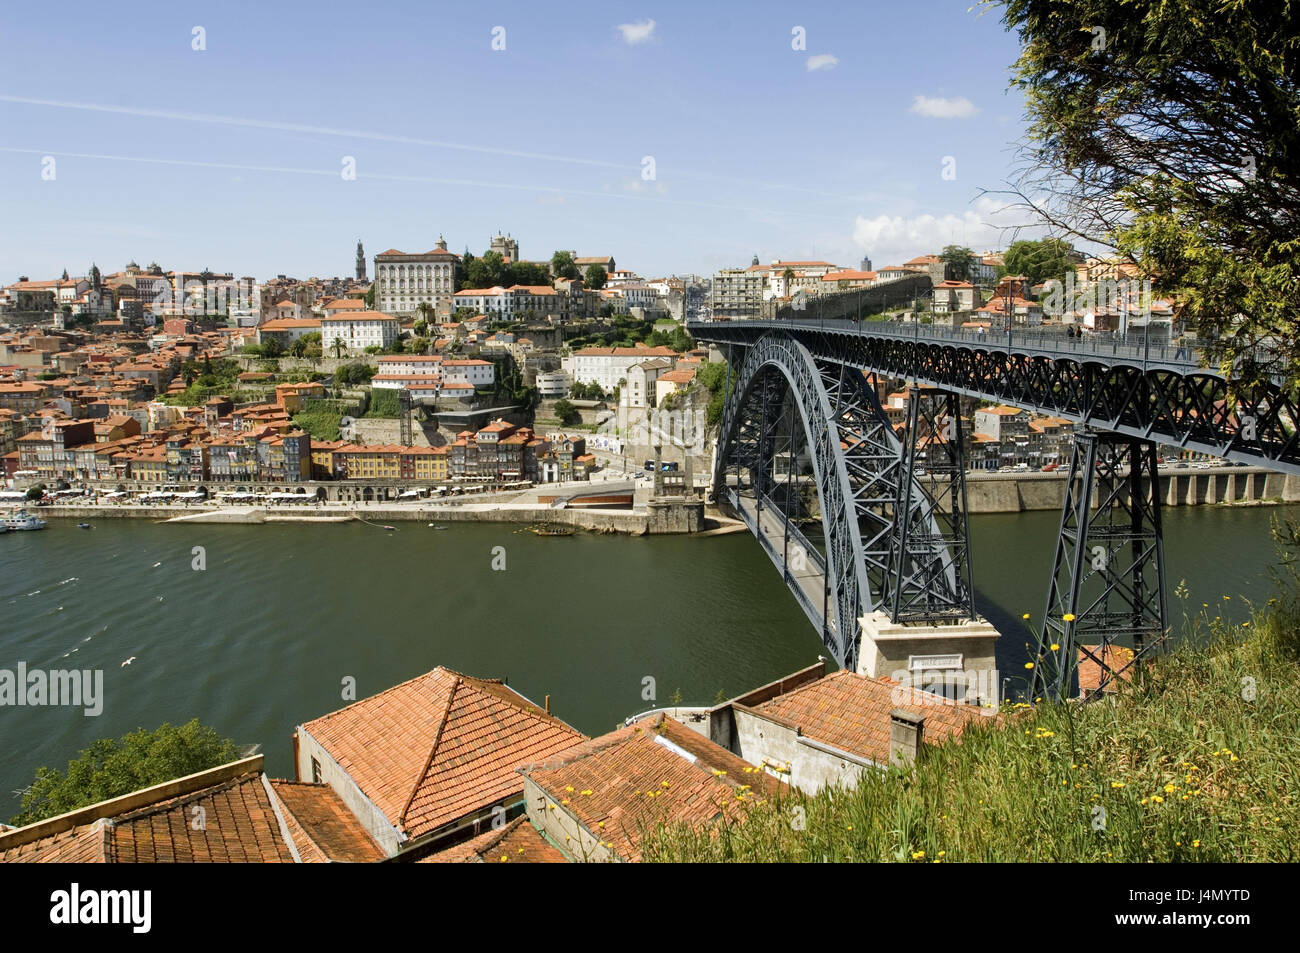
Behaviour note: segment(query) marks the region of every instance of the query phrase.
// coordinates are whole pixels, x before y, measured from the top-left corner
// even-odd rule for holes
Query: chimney
[[[922,743],[924,715],[902,709],[893,709],[890,715],[889,763],[904,770],[909,770],[918,758]]]
[[[550,713],[550,696],[548,693],[544,698],[544,709],[546,714],[549,715]]]

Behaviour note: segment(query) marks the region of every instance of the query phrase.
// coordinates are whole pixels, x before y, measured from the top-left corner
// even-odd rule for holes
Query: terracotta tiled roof
[[[415,838],[522,790],[522,781],[514,770],[520,764],[549,758],[585,737],[562,721],[547,714],[498,680],[473,678],[439,667],[431,672],[304,725],[304,730],[320,743],[391,822]]]
[[[284,838],[261,775],[257,773],[243,776],[222,784],[125,814],[114,820],[110,840],[111,860],[116,862],[293,862],[294,858]],[[201,827],[194,822],[201,817],[203,821]]]
[[[303,783],[272,779],[271,785],[283,808],[286,826],[303,862],[376,862],[386,859],[386,854],[360,824],[335,791],[327,785]]]
[[[418,863],[482,863],[486,862],[543,863],[566,863],[567,859],[562,852],[544,838],[524,815],[499,829],[491,830],[447,849],[420,859]]]
[[[700,825],[741,810],[754,791],[771,791],[781,784],[736,756],[674,720],[660,716],[654,721],[647,719],[574,747],[554,762],[519,769],[597,837],[614,845],[613,850],[626,860],[640,860],[641,830],[659,823]]]
[[[108,861],[107,852],[108,829],[104,820],[88,823],[54,835],[16,847],[0,851],[0,863],[104,863]]]
[[[1119,672],[1118,680],[1130,681],[1133,674],[1133,668],[1125,668],[1133,661],[1135,654],[1132,649],[1112,644],[1104,645],[1089,645],[1078,649],[1077,675],[1081,696],[1085,697],[1097,693],[1102,674],[1102,668],[1092,656],[1098,656],[1111,670]],[[1104,693],[1114,693],[1117,689],[1116,678],[1112,677],[1101,690]]]
[[[973,721],[993,720],[989,711],[902,686],[889,678],[871,678],[842,670],[776,697],[752,708],[755,713],[772,717],[798,727],[804,736],[885,765],[889,760],[891,710],[901,709],[925,716],[923,739],[928,743],[959,736]]]

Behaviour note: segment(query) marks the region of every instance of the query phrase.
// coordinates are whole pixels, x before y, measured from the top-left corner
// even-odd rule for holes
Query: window
[[[312,780],[313,783],[322,783],[322,776],[320,763],[314,756],[311,760]]]

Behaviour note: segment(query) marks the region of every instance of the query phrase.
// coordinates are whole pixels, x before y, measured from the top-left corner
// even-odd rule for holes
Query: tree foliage
[[[939,257],[945,264],[948,275],[954,280],[967,281],[973,276],[975,256],[970,248],[953,244],[943,247]]]
[[[100,739],[81,752],[63,771],[46,767],[38,769],[35,780],[22,798],[21,811],[11,821],[17,825],[26,825],[85,806],[208,769],[236,760],[239,751],[232,740],[221,738],[213,728],[201,724],[195,719],[179,727],[165,723],[155,730],[138,729],[117,739]]]
[[[345,385],[355,385],[368,384],[377,372],[375,367],[358,362],[354,362],[340,367],[335,373],[335,380],[339,383]]]
[[[1151,277],[1155,292],[1175,297],[1178,316],[1208,341],[1211,360],[1248,374],[1281,373],[1294,384],[1300,364],[1295,328],[1300,296],[1300,6],[1268,0],[991,0],[1003,7],[1003,23],[1019,34],[1021,49],[1013,80],[1024,92],[1029,112],[1028,168],[1016,191],[1060,231],[1111,246]],[[1251,359],[1261,341],[1276,349],[1271,368],[1258,366]]]
[[[1026,276],[1031,287],[1049,280],[1062,280],[1073,268],[1069,254],[1071,247],[1068,242],[1057,238],[1047,238],[1040,240],[1017,240],[1011,244],[1004,256],[1006,274]]]
[[[551,261],[551,270],[556,278],[575,279],[580,277],[579,269],[575,263],[571,252],[557,250],[553,255]]]
[[[575,425],[581,422],[581,415],[577,407],[567,399],[561,399],[556,401],[554,406],[554,410],[556,417],[563,424],[567,426]]]
[[[601,290],[606,284],[608,277],[606,270],[603,266],[596,264],[591,264],[586,270],[584,277],[584,286],[591,290]]]

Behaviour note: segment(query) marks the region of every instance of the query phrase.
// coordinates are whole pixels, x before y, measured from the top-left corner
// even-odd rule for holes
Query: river
[[[588,734],[603,733],[629,714],[669,702],[677,689],[686,704],[709,704],[815,662],[821,643],[755,541],[746,535],[709,538],[584,535],[542,539],[505,524],[451,524],[444,531],[404,522],[393,532],[362,524],[203,525],[105,519],[88,531],[55,519],[47,531],[0,535],[0,669],[103,669],[104,710],[95,718],[69,707],[0,707],[0,818],[9,818],[20,804],[11,793],[29,783],[39,765],[61,768],[94,739],[196,717],[240,743],[261,743],[272,776],[292,776],[290,735],[295,725],[343,706],[344,679],[355,679],[357,698],[376,693],[441,664],[474,675],[499,677],[539,704],[549,693],[553,712]],[[1298,507],[1202,507],[1165,510],[1167,573],[1171,590],[1184,578],[1192,592],[1187,604],[1224,606],[1227,618],[1245,618],[1242,596],[1265,601],[1272,590],[1267,568],[1276,562],[1268,522]],[[1022,670],[1029,636],[1020,615],[1042,614],[1058,514],[1041,512],[971,518],[978,608],[1003,632],[998,664],[1007,673]],[[1182,604],[1171,596],[1171,613],[1181,619]],[[194,568],[200,546],[206,568]]]

